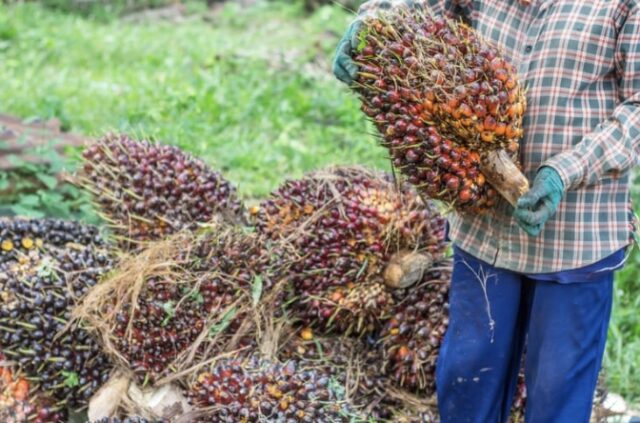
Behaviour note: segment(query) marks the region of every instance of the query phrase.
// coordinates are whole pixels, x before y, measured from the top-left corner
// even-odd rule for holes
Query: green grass
[[[359,109],[358,100],[331,76],[330,67],[332,51],[349,20],[349,15],[337,7],[325,7],[308,17],[295,5],[280,3],[261,3],[247,10],[230,4],[213,17],[203,18],[201,2],[188,7],[196,12],[178,25],[162,22],[130,24],[96,13],[101,19],[87,19],[30,4],[0,7],[0,111],[27,117],[58,117],[67,129],[95,136],[111,130],[147,136],[183,147],[218,168],[239,187],[245,198],[263,197],[284,180],[330,164],[358,163],[387,169],[388,165]],[[636,253],[618,277],[615,308],[606,360],[610,388],[635,401],[640,401],[640,256]]]
[[[307,171],[330,164],[355,162],[381,166],[386,164],[359,110],[358,100],[330,74],[330,57],[339,35],[348,21],[348,14],[337,8],[323,8],[307,19],[297,7],[283,4],[259,5],[242,14],[237,6],[229,5],[211,22],[204,22],[197,14],[180,26],[161,22],[141,25],[129,25],[116,21],[101,23],[44,9],[32,4],[0,9],[0,97],[0,110],[24,116],[58,117],[68,129],[96,136],[110,130],[140,134],[184,147],[223,171],[227,177],[239,185],[242,193],[251,197],[266,195],[285,177],[296,177]]]

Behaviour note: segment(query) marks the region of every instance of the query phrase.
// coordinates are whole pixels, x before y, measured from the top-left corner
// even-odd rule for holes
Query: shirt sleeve
[[[554,168],[560,175],[567,190],[575,189],[595,184],[604,177],[618,174],[628,170],[638,163],[640,148],[640,6],[635,5],[628,13],[618,33],[615,61],[618,78],[618,91],[620,95],[620,102],[609,119],[599,125],[570,150],[554,156],[542,165]]]

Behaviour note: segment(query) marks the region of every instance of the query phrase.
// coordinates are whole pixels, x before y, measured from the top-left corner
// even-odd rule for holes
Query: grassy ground
[[[179,145],[208,161],[238,185],[245,197],[254,198],[266,195],[286,177],[297,177],[307,171],[331,164],[358,163],[384,168],[388,166],[359,110],[358,101],[330,75],[331,52],[350,17],[338,7],[325,7],[308,17],[295,5],[280,3],[261,3],[249,9],[228,5],[214,14],[203,11],[202,3],[188,4],[189,15],[176,24],[160,21],[133,23],[107,19],[92,20],[43,8],[33,3],[0,7],[0,111],[27,117],[59,117],[66,128],[95,136],[111,130],[143,135]],[[619,275],[616,296],[616,305],[606,359],[610,388],[636,401],[640,400],[640,284],[638,276],[640,257],[633,255],[625,271]]]
[[[71,129],[92,135],[114,130],[138,133],[182,146],[221,169],[248,196],[265,195],[281,181],[283,176],[299,176],[305,171],[333,163],[385,164],[379,150],[374,149],[355,99],[330,76],[328,57],[349,17],[337,8],[325,8],[306,20],[296,7],[283,5],[258,6],[240,14],[238,7],[228,6],[207,23],[195,16],[180,25],[160,22],[130,26],[117,21],[104,24],[52,12],[31,4],[0,11],[5,28],[0,35],[0,109],[24,116],[57,116]]]

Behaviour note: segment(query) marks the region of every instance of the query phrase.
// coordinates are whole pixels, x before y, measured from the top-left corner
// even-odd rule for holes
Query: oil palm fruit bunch
[[[435,389],[435,366],[440,346],[448,325],[448,296],[451,273],[451,264],[447,259],[436,264],[427,272],[419,283],[407,289],[393,291],[394,299],[394,307],[389,320],[387,320],[381,332],[381,347],[384,353],[384,370],[399,386],[409,390],[433,394]]]
[[[425,203],[409,185],[397,185],[387,175],[360,168],[343,167],[317,172],[298,180],[288,180],[256,208],[251,210],[258,232],[271,240],[290,241],[294,248],[288,259],[292,264],[288,277],[292,285],[292,305],[295,317],[300,319],[304,325],[323,329],[362,333],[369,332],[376,328],[391,304],[392,298],[385,286],[384,274],[387,264],[396,253],[407,250],[426,254],[433,257],[441,257],[445,249],[445,221],[431,203]]]
[[[382,145],[388,149],[393,163],[408,179],[429,197],[445,201],[460,210],[477,211],[492,207],[497,199],[497,193],[488,183],[482,166],[485,154],[502,150],[516,152],[522,133],[522,119],[525,109],[525,97],[514,68],[494,46],[484,40],[471,28],[461,22],[450,20],[418,9],[397,8],[365,18],[360,43],[353,56],[361,71],[353,87],[362,99],[362,110],[370,117],[382,136]]]
[[[289,360],[302,361],[313,368],[329,374],[336,383],[344,387],[350,393],[349,398],[350,403],[364,421],[395,421],[396,414],[401,407],[401,402],[396,398],[391,398],[388,394],[388,389],[394,382],[381,370],[382,352],[374,338],[359,338],[340,336],[315,336],[310,328],[302,328],[295,336],[288,340],[281,346],[278,358],[284,361]]]
[[[237,198],[236,189],[218,173],[212,170],[204,163],[174,146],[156,144],[148,141],[137,141],[126,136],[109,134],[88,147],[83,153],[84,163],[83,172],[79,179],[81,184],[93,194],[95,200],[105,219],[125,244],[161,239],[181,229],[194,227],[198,223],[208,222],[217,215],[234,222],[243,220],[243,207]]]
[[[271,279],[262,274],[270,258],[256,235],[244,232],[241,228],[221,226],[204,233],[183,232],[156,243],[122,260],[109,277],[87,296],[79,312],[106,345],[110,345],[110,353],[125,367],[131,370],[142,383],[154,382],[172,372],[188,367],[201,356],[216,353],[217,348],[232,342],[243,347],[254,341],[250,334],[242,335],[248,329],[247,314],[260,297],[271,288]]]
[[[64,248],[48,250],[46,256],[36,269],[23,269],[22,262],[5,262],[0,267],[0,346],[4,355],[13,362],[35,390],[54,402],[41,413],[46,411],[52,415],[65,415],[68,408],[79,409],[86,407],[88,400],[108,378],[112,366],[98,344],[81,326],[71,324],[72,310],[91,287],[96,285],[101,277],[109,270],[111,263],[109,256],[102,249],[77,244]]]
[[[17,373],[10,367],[0,367],[0,421],[7,423],[21,423],[25,422],[36,423],[57,423],[63,421],[63,413],[57,413],[51,409],[53,402],[45,397],[40,393],[32,389],[31,383],[24,377]],[[4,360],[7,358],[0,354],[0,359]]]
[[[196,421],[201,423],[272,422],[349,422],[351,411],[338,392],[333,389],[328,375],[313,369],[306,369],[304,363],[289,361],[283,364],[259,358],[255,355],[242,359],[221,359],[209,371],[199,374],[189,389],[188,396],[194,406],[202,408],[212,407],[213,411],[206,413]]]
[[[11,261],[15,262],[35,251],[39,252],[53,248],[64,248],[67,244],[88,245],[102,246],[106,244],[100,236],[98,227],[87,225],[76,222],[57,219],[0,219],[0,263],[5,263]]]

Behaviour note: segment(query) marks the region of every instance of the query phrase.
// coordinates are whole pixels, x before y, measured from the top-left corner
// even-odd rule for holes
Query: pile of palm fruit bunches
[[[233,185],[201,161],[175,147],[110,134],[88,146],[75,181],[94,195],[95,207],[105,217],[102,227],[53,219],[0,219],[0,419],[4,422],[67,422],[72,414],[80,422],[336,422],[381,421],[432,422],[438,419],[434,401],[436,357],[447,326],[448,293],[451,270],[445,239],[445,221],[435,204],[424,200],[413,187],[386,174],[357,167],[330,168],[287,181],[256,205],[245,209]],[[179,407],[153,407],[133,395],[134,389],[155,393],[170,385],[180,393]],[[101,415],[94,406],[116,379],[127,381],[108,402],[113,404]]]
[[[522,120],[526,105],[525,95],[514,68],[497,48],[484,40],[471,28],[462,23],[431,14],[429,10],[410,10],[397,8],[364,18],[363,28],[359,33],[359,45],[352,55],[360,70],[353,87],[362,100],[362,109],[379,131],[382,146],[387,148],[393,164],[423,195],[444,202],[461,212],[485,212],[495,206],[498,200],[497,186],[490,186],[483,162],[492,154],[503,150],[509,159],[517,156],[518,142],[523,135]]]

